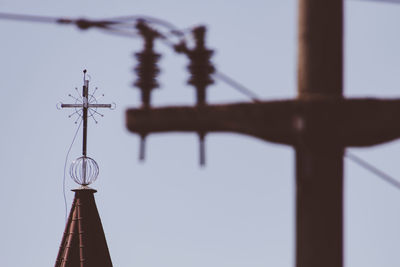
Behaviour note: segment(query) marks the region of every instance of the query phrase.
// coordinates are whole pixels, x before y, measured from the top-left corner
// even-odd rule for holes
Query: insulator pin
[[[140,137],[139,154],[139,161],[143,162],[145,159],[145,150],[146,136],[145,134],[141,134]]]
[[[187,55],[190,61],[188,68],[191,75],[188,81],[188,84],[192,85],[196,88],[197,94],[197,104],[201,106],[206,104],[206,88],[210,85],[214,83],[214,79],[210,75],[216,71],[213,65],[210,60],[211,56],[213,55],[213,51],[205,47],[205,36],[206,28],[203,26],[194,29],[193,34],[195,41],[195,49],[189,50],[184,42],[182,42],[175,46],[175,50],[179,53],[183,53]]]
[[[205,133],[201,132],[200,134],[199,132],[199,163],[201,167],[204,167],[206,162],[205,155]]]
[[[142,104],[144,108],[149,108],[151,100],[151,91],[154,89],[160,87],[156,79],[157,75],[160,73],[160,69],[158,68],[157,63],[161,56],[160,54],[155,53],[154,48],[154,39],[160,36],[157,31],[151,28],[143,21],[139,21],[136,25],[136,27],[142,36],[144,40],[144,46],[142,51],[138,53],[135,53],[135,56],[138,61],[138,65],[134,69],[138,78],[133,85],[137,87],[141,90],[141,96]]]

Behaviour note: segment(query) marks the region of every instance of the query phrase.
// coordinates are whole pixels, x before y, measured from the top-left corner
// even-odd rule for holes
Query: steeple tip
[[[74,267],[78,266],[87,267],[113,267],[100,217],[98,212],[93,194],[98,191],[87,186],[83,186],[75,190],[71,190],[75,192],[75,197],[71,209],[55,264],[55,267]]]
[[[88,191],[92,191],[94,193],[98,192],[97,191],[97,190],[86,185],[82,185],[78,188],[72,189],[71,191],[75,192]]]

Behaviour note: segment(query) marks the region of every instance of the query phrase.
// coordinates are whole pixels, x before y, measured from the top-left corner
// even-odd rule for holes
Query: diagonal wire
[[[24,15],[18,14],[6,13],[0,12],[0,19],[3,19],[21,21],[35,22],[44,23],[59,23],[60,19],[55,17],[40,16],[32,15]]]
[[[67,19],[63,19],[52,17],[25,15],[6,13],[0,12],[0,19],[5,19],[22,21],[26,21],[48,23],[77,23],[78,21]],[[151,23],[159,24],[168,29],[172,32],[179,36],[183,36],[184,32],[170,22],[156,18],[152,17],[144,16],[131,16],[127,17],[115,18],[109,21],[104,22],[117,24],[120,22],[142,19]],[[260,98],[252,91],[248,88],[236,81],[232,78],[225,74],[218,71],[214,73],[214,77],[227,84],[241,93],[245,95],[250,98],[254,102],[260,102]],[[109,27],[104,24],[106,26],[99,28],[105,33],[132,38],[139,37],[136,33],[119,29],[113,27]],[[165,45],[173,49],[174,47],[174,43],[164,37],[161,40]],[[93,26],[97,22],[92,22]]]
[[[70,145],[65,158],[64,168],[63,181],[63,193],[65,209],[65,220],[67,223],[67,205],[65,188],[66,186],[66,167],[68,160],[69,155],[76,138],[80,128],[82,124],[82,120],[81,120],[74,135],[73,139]]]
[[[227,75],[219,71],[218,71],[214,73],[214,77],[224,82],[241,93],[245,95],[250,98],[253,102],[261,102],[261,101],[258,95],[257,95],[251,90]]]
[[[345,154],[345,158],[346,157],[355,163],[367,170],[373,173],[380,178],[386,182],[390,184],[400,190],[400,182],[395,178],[386,173],[374,166],[370,163],[351,153],[347,151]]]
[[[354,1],[359,2],[369,2],[384,3],[399,4],[400,4],[400,0],[352,0],[353,3],[353,1],[356,2]]]
[[[226,74],[220,71],[216,71],[213,75],[215,78],[227,84],[231,87],[235,89],[239,92],[245,95],[251,99],[252,101],[256,103],[261,102],[260,97],[250,89],[242,84],[238,82]],[[174,51],[175,51],[174,44],[173,42],[166,38],[162,38],[161,41],[164,45],[170,48]]]
[[[107,33],[113,34],[126,37],[138,37],[138,35],[134,33],[115,28],[111,28],[106,25],[111,24],[116,24],[126,22],[133,20],[143,19],[148,22],[158,24],[168,29],[177,35],[184,35],[184,32],[179,29],[174,25],[167,21],[152,17],[140,16],[130,16],[128,17],[124,17],[114,18],[115,21],[103,21],[109,24],[99,24],[99,22],[95,23],[91,26],[101,25],[102,30]],[[0,19],[37,22],[46,23],[77,23],[78,21],[67,19],[40,16],[24,15],[5,13],[0,12]],[[400,182],[394,178],[357,156],[349,152],[346,152],[346,157],[360,166],[373,173],[385,181],[400,190]],[[227,75],[219,71],[214,73],[214,77],[224,82],[241,93],[249,97],[252,101],[257,103],[261,101],[258,95],[251,90]],[[65,194],[65,174],[67,161],[70,151],[75,140],[82,121],[81,121],[70,146],[67,153],[64,168],[63,190],[64,194],[65,210],[66,217],[67,215],[67,206]],[[352,0],[355,1],[364,1],[400,4],[400,0]],[[163,43],[170,48],[174,48],[174,44],[166,38],[162,38]]]

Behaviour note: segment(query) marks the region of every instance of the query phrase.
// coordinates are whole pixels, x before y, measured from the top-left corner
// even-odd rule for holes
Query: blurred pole
[[[296,267],[343,267],[343,148],[339,143],[335,143],[336,136],[330,137],[328,132],[325,136],[319,136],[314,131],[319,128],[313,113],[305,112],[300,117],[304,126],[299,143],[296,147],[296,261]],[[319,99],[342,99],[342,80],[343,0],[331,0],[327,1],[315,0],[299,0],[299,34],[298,69],[298,100]],[[333,140],[330,144],[326,144],[325,140]]]

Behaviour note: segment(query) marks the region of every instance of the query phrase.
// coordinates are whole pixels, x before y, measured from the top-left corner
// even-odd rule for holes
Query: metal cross
[[[82,90],[82,96],[81,103],[69,104],[61,104],[61,108],[70,108],[81,109],[83,113],[75,112],[82,117],[83,123],[83,139],[82,154],[85,158],[87,155],[87,130],[88,112],[94,112],[89,116],[93,116],[93,113],[96,113],[103,117],[103,115],[92,109],[103,108],[112,108],[114,104],[98,104],[94,96],[89,94],[89,80],[86,79],[86,74],[87,70],[86,69],[82,72],[84,73],[84,84]],[[77,99],[77,103],[78,101],[80,99]]]

